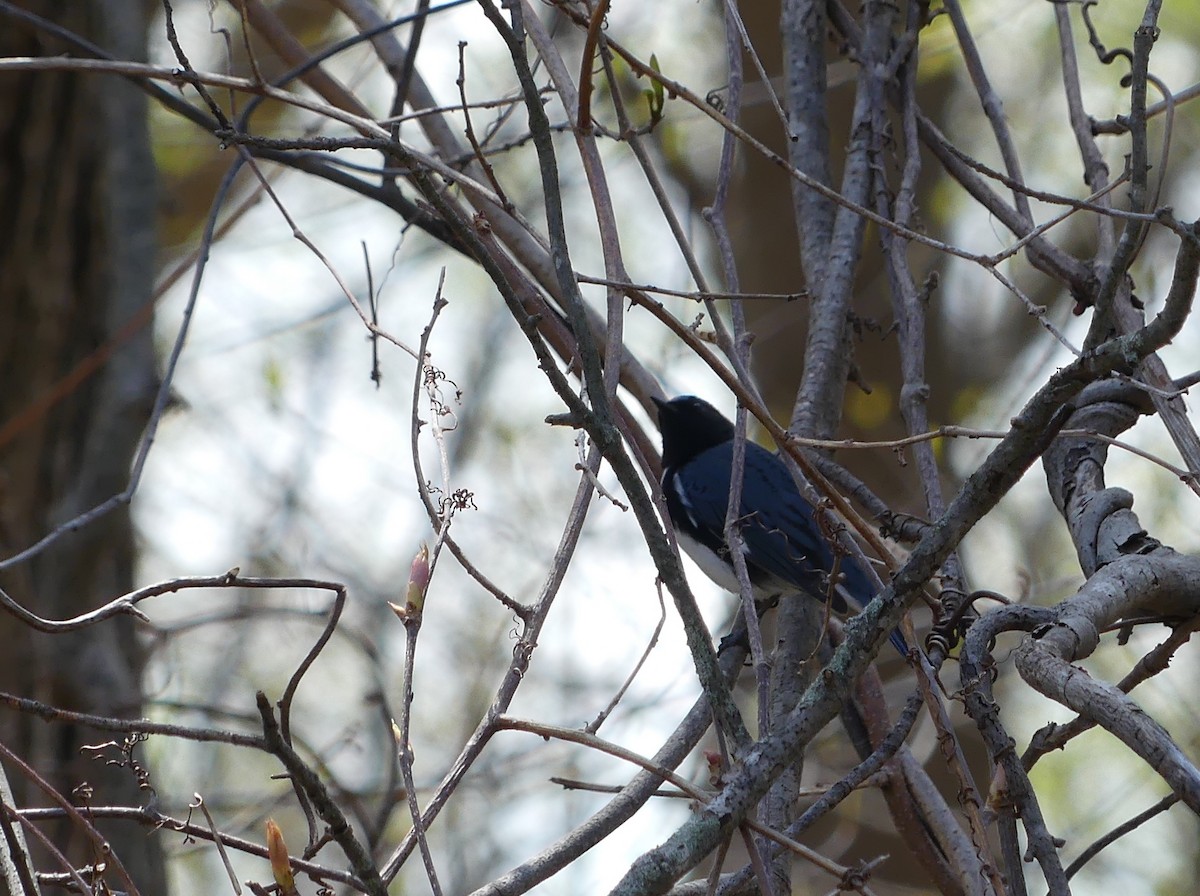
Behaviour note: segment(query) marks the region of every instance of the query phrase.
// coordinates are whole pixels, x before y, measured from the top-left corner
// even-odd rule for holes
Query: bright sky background
[[[324,268],[291,234],[275,207],[264,201],[213,252],[174,389],[184,406],[163,424],[134,508],[144,546],[141,581],[220,573],[235,565],[253,573],[275,561],[277,575],[350,576],[364,587],[352,593],[347,624],[378,644],[398,685],[404,632],[381,602],[401,599],[411,555],[432,535],[413,488],[409,419],[414,372],[413,359],[381,342],[382,388],[373,387],[367,334]],[[275,184],[289,211],[362,300],[364,244],[380,295],[381,324],[415,349],[444,267],[446,307],[431,339],[432,362],[463,390],[461,412],[483,409],[486,421],[471,455],[450,470],[451,486],[471,489],[478,509],[461,513],[452,531],[490,576],[521,599],[531,599],[549,562],[578,474],[574,433],[544,426],[544,416],[561,411],[491,286],[474,266],[430,247],[416,232],[400,238],[395,214],[287,171]],[[630,514],[597,497],[580,548],[514,712],[573,727],[589,721],[643,650],[659,617],[652,568]],[[440,718],[475,686],[489,693],[496,679],[469,680],[480,642],[494,645],[490,664],[511,652],[513,620],[464,576],[446,554],[432,586],[418,659],[416,747],[418,780],[437,781],[472,720]],[[649,754],[696,696],[692,668],[670,603],[663,635],[623,706],[601,733]],[[638,28],[640,41],[674,77],[701,86],[721,85],[717,54],[694,50],[713,39],[712,21],[693,2],[613,5],[612,33]],[[1039,467],[963,545],[974,582],[1011,593],[1018,591],[1025,549],[1021,527],[1049,504]],[[496,44],[473,5],[430,21],[422,46],[421,71],[431,84],[454,89],[457,41],[467,40],[471,96],[491,96],[508,84]],[[634,856],[672,831],[686,810],[683,804],[647,810],[541,893],[598,892],[612,884]],[[1109,479],[1136,492],[1144,524],[1182,550],[1196,550],[1192,508],[1169,472],[1115,450]],[[1064,825],[1085,842],[1099,832],[1082,828],[1098,818],[1101,830],[1159,798],[1161,786],[1121,806],[1129,781],[1150,781],[1144,770],[1115,758],[1109,789],[1093,781],[1067,786],[1078,811],[1063,810]],[[516,861],[563,832],[599,799],[581,795],[566,801],[546,782],[542,799],[525,794],[504,812]],[[712,376],[666,345],[661,328],[637,312],[626,315],[630,343],[660,372],[669,392],[696,391],[732,411]],[[658,218],[633,211],[621,224],[631,275],[675,288],[690,289]],[[231,680],[224,698],[245,707],[254,689],[287,674],[317,632],[313,625],[282,625],[276,643],[252,642],[260,681]],[[612,783],[626,780],[629,769],[521,735],[504,734],[499,754],[543,765],[549,775],[580,761],[579,777]],[[1027,375],[1015,389],[989,397],[964,424],[999,430],[1063,356],[1045,353],[1043,345],[1029,347]],[[370,685],[359,670],[329,664],[309,681],[310,700],[338,702],[349,727]],[[180,33],[197,66],[221,67],[221,52],[201,4],[186,8]],[[943,292],[971,297],[953,313],[986,314],[987,302],[1015,302],[977,272],[948,279]],[[209,657],[186,646],[170,656],[197,664],[157,683],[162,700],[202,693]],[[1179,86],[1197,77],[1194,49],[1165,45],[1156,57],[1168,82]],[[965,215],[956,239],[990,251],[1009,241],[997,223]],[[1156,864],[1169,861],[1172,844],[1159,842],[1164,825],[1112,847],[1114,860],[1152,849]],[[184,281],[159,308],[158,337],[164,350],[175,337],[188,287]],[[162,597],[148,612],[162,623],[193,617],[202,604],[191,594]],[[1164,355],[1176,375],[1194,366],[1199,332],[1195,323]],[[690,578],[714,627],[723,624],[730,600],[696,574]],[[988,57],[997,84],[1017,82],[1026,63],[1021,55],[996,52]],[[960,475],[974,468],[989,444],[951,445],[948,460]],[[1153,309],[1169,281],[1170,255],[1158,248],[1160,277],[1138,285]],[[609,168],[618,195],[640,191],[640,175],[628,161]],[[1165,452],[1160,426],[1151,421],[1128,436],[1141,447]],[[1024,737],[1045,721],[1046,704],[1039,700],[1013,733]],[[420,444],[427,477],[440,482],[436,447],[426,434]],[[338,72],[350,84],[367,67],[366,50],[342,62]],[[472,372],[482,345],[495,349],[497,362],[484,379]],[[601,271],[593,241],[574,258],[577,269]],[[591,226],[587,202],[571,204],[575,232]],[[1152,892],[1150,881],[1121,878],[1124,896]],[[1178,684],[1162,686],[1165,704],[1191,705]],[[1026,27],[1036,3],[994,28]],[[270,604],[319,607],[308,594]],[[1082,335],[1080,319],[1058,320],[1075,339]],[[918,756],[933,748],[925,730],[914,741]],[[1056,578],[1046,591],[1065,596],[1072,583]],[[1015,126],[1026,125],[1024,107],[1008,109]],[[338,759],[340,771],[354,768],[351,748]],[[330,742],[354,735],[331,723]],[[1048,165],[1038,176],[1050,183],[1061,174]],[[712,149],[711,134],[700,130],[696,144]],[[691,319],[692,307],[678,302],[680,316]],[[1055,774],[1080,775],[1065,762]],[[1185,676],[1196,665],[1181,657]]]

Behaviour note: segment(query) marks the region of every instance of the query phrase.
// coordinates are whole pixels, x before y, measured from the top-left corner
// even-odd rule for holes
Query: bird
[[[854,558],[843,554],[835,561],[835,552],[821,532],[814,506],[802,496],[788,468],[779,457],[757,443],[746,440],[739,516],[745,562],[757,603],[771,603],[786,594],[801,592],[828,604],[838,613],[861,609],[877,591],[863,568]],[[663,448],[661,489],[677,542],[707,576],[726,591],[741,592],[724,533],[732,476],[735,427],[713,405],[693,395],[682,395],[669,400],[652,397],[657,408]],[[903,656],[908,654],[907,644],[897,630],[890,639]],[[837,582],[829,582],[836,568]]]

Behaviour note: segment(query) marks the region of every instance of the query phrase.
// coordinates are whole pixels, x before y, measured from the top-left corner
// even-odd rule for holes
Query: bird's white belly
[[[708,547],[684,532],[676,530],[678,544],[684,551],[708,577],[722,588],[735,594],[740,593],[740,587],[733,571],[729,564]]]

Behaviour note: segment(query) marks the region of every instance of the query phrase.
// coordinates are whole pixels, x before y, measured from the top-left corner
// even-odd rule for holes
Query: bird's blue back
[[[834,553],[821,535],[813,506],[800,494],[784,462],[764,448],[748,440],[745,445],[744,475],[740,509],[748,570],[758,586],[783,583],[822,599],[829,591],[826,578],[834,566]],[[689,534],[719,553],[724,551],[724,526],[729,497],[733,448],[730,440],[707,449],[666,474],[674,478],[680,496],[674,497],[669,483],[664,483],[670,504],[672,497],[679,506],[670,508],[674,517],[684,516],[697,530]],[[874,596],[875,589],[864,571],[851,557],[843,556],[838,564],[839,579],[859,609]],[[834,610],[845,611],[845,602],[834,592],[832,602]]]
[[[800,590],[819,600],[829,599],[832,609],[844,614],[848,597],[855,610],[863,608],[875,594],[874,584],[857,561],[845,555],[835,564],[834,552],[821,531],[814,508],[801,494],[783,460],[753,442],[746,442],[743,485],[739,510],[744,557],[757,600],[766,600]],[[739,591],[724,533],[729,498],[735,433],[735,425],[707,402],[695,396],[682,395],[670,400],[654,397],[663,438],[663,494],[680,545],[712,580],[727,590]],[[897,629],[889,637],[901,655],[908,655],[908,646]],[[838,572],[837,590],[830,589],[829,576],[836,565]]]

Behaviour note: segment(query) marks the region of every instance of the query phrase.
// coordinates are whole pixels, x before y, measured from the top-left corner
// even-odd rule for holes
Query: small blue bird
[[[745,562],[757,601],[769,601],[798,590],[824,602],[828,599],[833,610],[845,614],[848,604],[859,610],[874,596],[876,589],[860,565],[852,557],[842,556],[836,565],[838,580],[831,589],[829,578],[835,567],[834,553],[818,527],[814,507],[800,493],[786,465],[777,456],[754,442],[746,441],[740,512]],[[724,532],[730,489],[735,429],[732,423],[711,405],[696,396],[683,395],[666,402],[655,397],[663,443],[662,489],[679,545],[715,583],[736,594],[740,591]],[[908,647],[898,632],[892,632],[892,643],[906,656]]]

